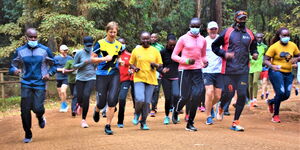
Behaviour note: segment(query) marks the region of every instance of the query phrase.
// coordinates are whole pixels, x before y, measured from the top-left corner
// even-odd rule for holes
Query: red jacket
[[[119,63],[120,77],[120,82],[122,82],[130,80],[132,81],[133,79],[133,74],[129,74],[128,70],[130,66],[129,62],[131,55],[131,53],[130,53],[125,50],[120,56],[120,58],[123,62],[124,60],[124,65],[121,65],[121,63]]]

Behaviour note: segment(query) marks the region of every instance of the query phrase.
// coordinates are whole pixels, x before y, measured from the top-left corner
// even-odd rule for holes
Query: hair
[[[271,45],[275,43],[280,40],[280,35],[283,30],[289,30],[289,29],[285,27],[282,27],[278,29],[275,35],[271,41]]]
[[[190,20],[190,24],[194,21],[199,21],[201,24],[201,22],[200,18],[195,17]]]
[[[176,40],[176,36],[172,33],[169,33],[167,36],[167,41],[172,40]]]
[[[150,32],[146,31],[142,31],[140,34],[140,36],[143,34],[147,33],[147,34],[151,35]]]
[[[106,31],[107,32],[112,29],[116,28],[118,31],[119,28],[118,23],[114,21],[112,21],[107,24],[105,29]]]

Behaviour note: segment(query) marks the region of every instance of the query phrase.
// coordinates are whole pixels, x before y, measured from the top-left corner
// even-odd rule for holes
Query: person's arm
[[[259,54],[257,50],[257,42],[255,36],[254,39],[251,43],[250,46],[250,54],[252,55],[252,59],[255,60],[259,59],[258,58],[258,54]]]
[[[137,72],[141,69],[135,66],[137,59],[136,61],[136,56],[135,52],[136,48],[132,51],[132,54],[129,61],[130,66],[131,67],[129,68],[134,70],[134,72]]]
[[[96,42],[94,46],[94,50],[92,55],[91,56],[91,62],[95,64],[100,63],[104,61],[111,61],[113,57],[113,56],[108,55],[104,57],[102,57],[100,54],[101,50],[100,51],[100,46],[99,42]],[[98,57],[99,55],[100,55],[100,57]]]
[[[58,64],[58,63],[55,59],[54,61],[54,57],[51,50],[48,48],[46,49],[48,56],[48,58],[53,60],[53,65],[50,66],[48,70],[48,74],[51,76],[53,76],[56,72]]]
[[[208,65],[208,62],[206,58],[206,48],[207,44],[205,38],[204,40],[204,44],[201,50],[201,54],[203,66],[205,69]]]
[[[180,38],[179,38],[178,42],[177,42],[172,54],[171,58],[176,62],[178,62],[180,64],[190,64],[190,59],[184,58],[179,56],[179,53],[181,53],[184,47],[184,42],[182,37]],[[194,64],[195,61],[196,60],[192,60]]]
[[[18,54],[18,49],[17,49],[13,56],[13,57],[10,68],[9,69],[9,74],[14,75],[19,75],[21,73],[21,69],[19,69],[19,67],[21,64],[21,59],[19,55]]]
[[[87,64],[88,64],[90,60],[85,60],[87,61],[80,62],[81,54],[81,52],[84,50],[77,52],[74,57],[74,66],[73,64],[74,69],[78,69],[83,67]]]
[[[274,65],[271,63],[271,59],[274,58],[275,54],[275,49],[274,51],[273,46],[271,46],[267,51],[264,57],[264,64],[266,65],[271,69],[275,71],[279,71],[280,69],[280,67],[276,65]]]
[[[213,52],[218,56],[224,58],[225,58],[225,53],[226,53],[223,49],[219,48],[223,45],[224,45],[224,35],[225,37],[226,30],[224,30],[217,39],[213,42],[211,47]]]
[[[70,60],[68,61],[67,62],[64,67],[64,72],[62,73],[70,73],[76,70],[73,68],[73,65],[71,60]]]

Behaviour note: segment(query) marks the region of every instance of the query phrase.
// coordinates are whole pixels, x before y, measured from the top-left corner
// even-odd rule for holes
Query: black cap
[[[93,44],[93,40],[94,42],[93,37],[89,36],[85,36],[83,39],[84,45],[87,46],[92,46]]]

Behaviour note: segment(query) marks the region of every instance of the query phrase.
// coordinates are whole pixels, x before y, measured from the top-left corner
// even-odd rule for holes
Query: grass
[[[15,97],[4,98],[0,98],[0,112],[6,112],[10,110],[14,110],[19,107],[20,107],[21,97],[19,96],[13,96]]]

